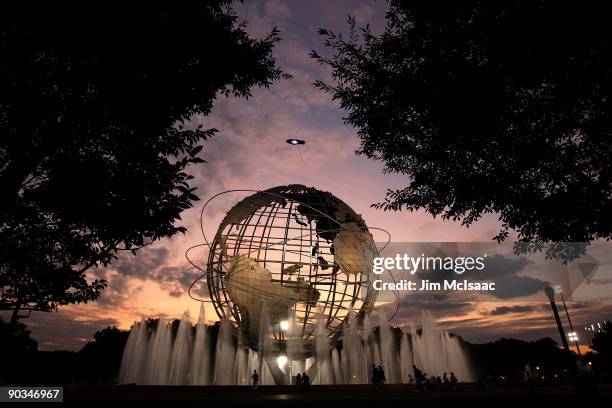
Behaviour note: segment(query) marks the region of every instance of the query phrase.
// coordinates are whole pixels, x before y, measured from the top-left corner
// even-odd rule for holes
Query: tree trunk
[[[19,317],[18,314],[21,308],[20,305],[17,305],[13,311],[11,315],[10,324],[11,326],[15,326],[18,322]]]

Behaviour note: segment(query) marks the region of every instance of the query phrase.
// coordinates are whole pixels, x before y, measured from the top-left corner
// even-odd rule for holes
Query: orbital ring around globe
[[[188,262],[202,273],[190,286],[188,292],[191,298],[200,302],[211,302],[220,318],[232,318],[241,329],[258,337],[256,332],[262,318],[260,310],[264,304],[272,325],[290,317],[300,323],[304,340],[312,335],[318,320],[323,318],[327,330],[337,336],[345,329],[352,315],[363,318],[373,311],[377,293],[370,284],[372,277],[372,259],[390,243],[390,233],[382,228],[371,227],[344,202],[330,193],[299,185],[288,185],[265,190],[233,189],[217,193],[206,201],[200,212],[200,227],[204,242],[188,248],[185,253]],[[212,242],[208,239],[204,230],[204,212],[211,202],[221,196],[230,193],[254,193],[239,202],[227,212]],[[207,247],[209,253],[205,269],[189,257],[189,252],[200,247]],[[192,293],[193,288],[205,278],[211,300],[201,299]],[[383,231],[388,239],[380,249],[375,246],[370,230]],[[399,310],[399,293],[394,291],[394,311],[386,321],[391,321]],[[379,325],[362,325],[358,329],[371,330]],[[288,235],[298,230],[298,235]],[[388,271],[391,279],[395,281],[393,275]]]

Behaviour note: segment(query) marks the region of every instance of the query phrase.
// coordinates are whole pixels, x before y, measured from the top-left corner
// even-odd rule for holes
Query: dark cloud
[[[128,254],[127,253],[120,257],[111,267],[119,273],[119,274],[137,278],[146,279],[150,277],[154,270],[165,264],[170,255],[169,250],[163,246],[148,246],[137,251],[136,255]]]
[[[496,283],[496,289],[494,293],[495,298],[506,300],[531,295],[543,290],[545,287],[549,286],[549,283],[536,278],[524,276],[507,276],[492,280]]]
[[[417,277],[434,282],[441,282],[445,280],[460,279],[466,279],[472,281],[484,281],[496,283],[496,290],[490,294],[498,299],[505,300],[532,295],[544,289],[549,283],[540,279],[528,276],[521,276],[520,274],[531,261],[521,257],[506,257],[500,254],[496,254],[487,258],[485,262],[485,267],[482,271],[474,270],[465,271],[463,274],[459,275],[451,270],[426,270],[417,272]],[[442,253],[442,257],[446,256]]]
[[[107,286],[100,297],[97,301],[97,305],[102,309],[110,309],[124,306],[129,300],[137,295],[143,288],[143,283],[138,284],[129,278],[131,277],[118,274],[113,274],[107,273],[104,277],[107,281]]]
[[[127,254],[119,258],[107,271],[105,277],[108,281],[108,286],[100,300],[101,305],[118,306],[126,301],[142,288],[142,285],[135,285],[135,288],[130,288],[130,285],[134,286],[134,278],[143,281],[148,280],[158,283],[163,291],[174,297],[180,297],[186,295],[188,288],[202,273],[186,262],[184,265],[176,266],[167,265],[171,255],[170,250],[164,246],[146,247],[138,251],[135,255]],[[206,285],[198,284],[194,288],[194,292],[200,296],[207,296]],[[115,270],[116,274],[110,272]]]
[[[510,258],[497,254],[487,258],[485,270],[481,271],[470,271],[470,275],[476,277],[480,280],[490,280],[496,283],[496,289],[493,295],[500,299],[509,299],[532,295],[544,289],[549,283],[539,279],[527,276],[522,276],[518,274],[531,262],[522,257]]]
[[[492,256],[489,256],[486,262],[486,268],[482,271],[469,271],[465,273],[476,276],[480,275],[481,277],[491,279],[501,278],[515,275],[523,270],[530,262],[529,260],[519,257],[508,258],[500,254],[496,254]]]
[[[163,246],[148,246],[137,251],[135,255],[130,252],[121,252],[117,260],[106,268],[97,268],[91,274],[97,278],[107,280],[107,286],[96,303],[103,309],[110,309],[123,306],[143,288],[143,284],[145,280],[154,278],[158,268],[165,264],[170,256],[169,250]]]
[[[423,310],[427,310],[437,317],[456,316],[464,315],[474,310],[474,306],[471,302],[461,299],[456,296],[450,296],[447,294],[441,294],[413,293],[402,298],[399,303],[399,307],[396,318],[401,321],[412,321],[420,319]]]
[[[516,313],[526,313],[541,309],[539,306],[529,305],[515,305],[513,306],[501,306],[497,307],[488,313],[490,315],[495,316],[511,314]]]
[[[190,265],[180,267],[166,266],[156,269],[149,278],[159,283],[162,289],[166,291],[170,296],[179,297],[186,295],[187,291],[191,284],[199,278],[203,273],[195,269]],[[201,279],[194,287],[194,294],[204,298],[208,293],[206,289],[205,279]]]

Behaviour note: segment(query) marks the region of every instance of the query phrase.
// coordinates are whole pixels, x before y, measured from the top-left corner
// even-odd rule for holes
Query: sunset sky
[[[202,242],[199,226],[199,215],[203,202],[216,193],[230,189],[263,189],[286,184],[303,184],[333,193],[363,216],[367,224],[388,230],[394,242],[490,242],[500,228],[496,216],[490,214],[468,229],[457,223],[435,219],[425,212],[405,213],[387,213],[371,208],[371,204],[383,201],[386,189],[406,186],[405,176],[383,174],[382,164],[354,155],[359,143],[355,130],[343,124],[343,113],[328,95],[314,88],[312,84],[316,79],[327,79],[330,72],[308,56],[312,49],[325,53],[317,31],[320,27],[345,32],[347,14],[353,15],[360,26],[369,23],[375,33],[382,31],[387,3],[383,1],[284,1],[268,0],[234,4],[240,16],[248,21],[248,30],[253,36],[263,37],[275,26],[281,30],[282,40],[274,50],[280,65],[295,78],[274,83],[270,89],[256,89],[248,100],[221,97],[216,101],[213,113],[207,117],[193,116],[191,126],[216,127],[220,132],[205,144],[201,156],[208,162],[191,168],[200,202],[182,215],[182,225],[188,228],[187,234],[157,242],[133,255],[123,254],[111,267],[91,272],[91,276],[108,279],[108,287],[97,302],[61,308],[57,313],[33,313],[29,319],[24,319],[42,350],[64,349],[77,350],[96,332],[111,324],[127,330],[135,319],[165,315],[174,319],[188,309],[194,323],[201,305],[187,296],[187,287],[200,274],[185,261],[185,249]],[[473,342],[491,341],[505,335],[532,340],[549,335],[558,340],[550,308],[540,289],[532,302],[512,300],[484,302],[453,301],[428,304],[402,299],[398,316],[393,323],[400,325],[416,320],[421,309],[427,307],[443,326]],[[587,300],[568,303],[577,326],[612,317],[612,303]],[[204,220],[205,233],[213,235],[225,211],[246,194],[235,193],[223,196],[207,209]],[[592,284],[609,285],[612,281],[610,271],[604,268],[596,275]],[[307,140],[305,146],[289,146],[284,140],[291,137]],[[204,263],[204,250],[194,251],[193,257]],[[207,310],[207,319],[214,322],[217,318],[210,306]]]

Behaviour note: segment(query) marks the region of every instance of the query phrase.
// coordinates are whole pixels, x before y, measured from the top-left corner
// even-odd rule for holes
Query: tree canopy
[[[612,31],[605,3],[597,2],[570,3],[545,0],[520,0],[497,2],[474,1],[390,1],[385,31],[374,35],[367,26],[359,31],[353,18],[349,18],[349,35],[345,36],[323,29],[319,31],[330,54],[313,52],[312,56],[332,69],[331,82],[316,81],[316,86],[331,94],[347,112],[345,122],[356,128],[362,143],[358,153],[383,163],[387,172],[406,175],[406,188],[388,191],[385,200],[375,205],[386,210],[426,210],[434,215],[471,225],[487,213],[498,214],[503,227],[495,239],[504,240],[513,229],[520,240],[547,242],[553,241],[578,242],[610,238],[612,233]]]
[[[608,360],[612,361],[612,321],[606,321],[603,325],[602,329],[594,334],[592,341],[592,348],[599,353],[606,356]]]
[[[0,309],[14,309],[13,322],[18,318],[19,309],[50,310],[60,305],[97,299],[106,282],[87,278],[85,272],[95,265],[108,265],[120,250],[134,251],[157,239],[185,231],[175,223],[197,198],[186,167],[200,161],[201,142],[212,136],[217,130],[188,127],[184,123],[195,114],[208,115],[218,95],[249,97],[253,86],[268,87],[273,81],[287,76],[277,65],[271,50],[280,37],[275,28],[262,41],[249,37],[242,22],[238,21],[229,1],[220,0],[201,2],[115,2],[91,1],[78,3],[45,1],[36,3],[0,1],[0,238]]]
[[[12,354],[17,353],[29,353],[36,352],[38,348],[38,342],[30,337],[30,331],[26,329],[25,325],[21,323],[11,324],[6,323],[0,316],[0,344],[2,344],[4,353]]]

